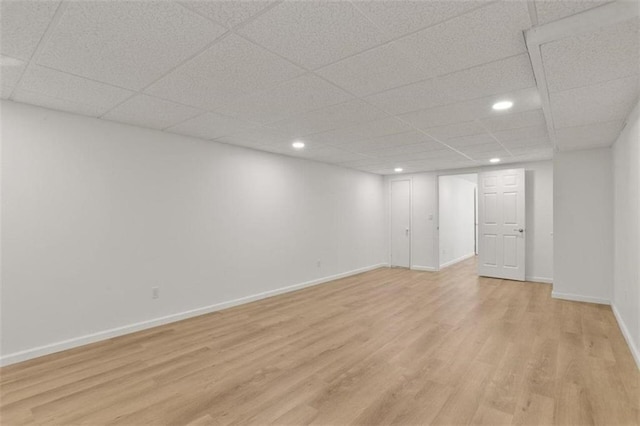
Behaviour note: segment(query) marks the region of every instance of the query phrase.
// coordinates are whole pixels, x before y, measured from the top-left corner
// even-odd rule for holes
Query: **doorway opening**
[[[444,268],[478,255],[478,176],[475,172],[466,174],[438,176],[439,234],[439,268]]]

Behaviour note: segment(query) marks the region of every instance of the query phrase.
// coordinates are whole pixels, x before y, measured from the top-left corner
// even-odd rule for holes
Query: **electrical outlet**
[[[152,298],[154,299],[158,299],[159,297],[159,287],[152,287]]]

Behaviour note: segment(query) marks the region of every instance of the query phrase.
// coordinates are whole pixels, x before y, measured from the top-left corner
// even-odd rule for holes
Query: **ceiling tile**
[[[512,150],[513,157],[511,157],[511,160],[520,162],[525,161],[535,161],[548,160],[553,158],[553,148],[550,146],[542,146],[544,147],[528,148],[521,148]],[[504,158],[505,162],[506,162],[510,159]]]
[[[289,119],[270,124],[270,127],[294,137],[309,135],[343,127],[347,127],[356,123],[369,122],[376,119],[386,117],[385,113],[359,99],[355,99],[343,103],[322,108],[295,116]]]
[[[507,141],[502,141],[502,144],[510,151],[528,148],[553,147],[553,144],[548,136],[544,136],[545,137],[519,139]]]
[[[505,149],[496,141],[491,142],[482,144],[473,144],[458,148],[462,152],[474,158],[479,154],[486,153],[499,153],[498,157],[501,155],[506,155],[507,153]]]
[[[314,134],[310,136],[311,140],[322,143],[340,146],[341,144],[394,134],[406,132],[413,130],[411,126],[393,117],[389,117],[358,124],[351,126]]]
[[[537,109],[535,110],[527,111],[518,113],[508,112],[503,113],[497,112],[494,117],[487,117],[480,120],[485,127],[490,131],[495,132],[506,130],[535,126],[546,125],[546,123],[542,109]]]
[[[640,18],[635,18],[621,23],[600,29],[594,32],[563,39],[542,45],[541,50],[547,84],[550,92],[556,92],[639,74],[640,70]]]
[[[426,28],[451,18],[482,6],[484,2],[478,1],[390,1],[370,1],[354,2],[355,7],[367,16],[385,31],[397,37]]]
[[[528,56],[524,54],[500,61],[494,62],[444,76],[393,89],[366,97],[367,100],[393,114],[400,114],[408,112],[497,94],[503,94],[521,89],[535,86],[535,81]]]
[[[73,104],[81,104],[92,106],[89,115],[95,115],[96,110],[101,115],[133,94],[133,92],[123,89],[39,66],[33,65],[27,70],[20,83],[20,88],[26,91],[43,95]],[[24,92],[20,98],[26,99]]]
[[[527,111],[540,108],[541,104],[540,97],[537,88],[532,87],[523,90],[480,98],[444,106],[421,110],[401,115],[401,119],[419,128],[424,129],[452,124],[472,121],[480,118],[496,116],[496,112],[492,108],[493,103],[504,98],[513,99],[514,105],[512,109],[512,113]]]
[[[213,113],[206,113],[166,129],[169,132],[192,136],[204,139],[215,139],[243,132],[248,130],[256,126],[251,123],[223,116]]]
[[[159,1],[103,1],[97,2],[83,1],[79,2],[69,2],[65,11],[44,49],[39,55],[38,63],[53,68],[119,86],[138,90],[149,84],[203,48],[224,33],[225,29],[175,3]]]
[[[398,40],[398,44],[408,51],[414,53],[416,59],[420,61],[426,77],[434,77],[526,52],[523,31],[531,27],[527,3],[523,1],[511,1],[509,2],[496,2]]]
[[[47,1],[0,1],[0,17],[1,21],[0,30],[0,39],[3,41],[0,44],[0,54],[23,60],[29,60],[37,47],[57,9],[60,1],[54,0]]]
[[[217,0],[213,1],[203,1],[181,1],[180,3],[186,7],[197,12],[206,17],[228,28],[234,27],[246,21],[274,3],[274,1],[261,0],[257,1],[244,0],[240,1],[235,0],[233,1]]]
[[[568,127],[556,130],[556,144],[561,151],[565,151],[577,149],[585,149],[599,147],[607,147],[612,145],[620,134],[624,121],[622,120],[610,121],[612,122],[598,123],[575,127]]]
[[[388,43],[330,65],[317,71],[317,73],[345,89],[359,96],[363,96],[425,79],[424,73],[406,53],[401,50],[393,43]]]
[[[390,39],[369,20],[363,16],[348,2],[297,1],[281,3],[240,29],[239,32],[269,49],[309,69],[314,69],[375,46]]]
[[[498,148],[492,151],[472,152],[465,152],[468,156],[475,160],[484,162],[489,160],[493,158],[500,158],[502,163],[506,157],[507,158],[511,157],[511,154],[502,148]]]
[[[257,126],[245,131],[237,132],[231,135],[216,139],[225,143],[246,146],[251,146],[256,147],[262,145],[272,145],[288,141],[291,143],[289,136],[269,127],[261,126]]]
[[[69,112],[93,117],[97,117],[103,114],[105,110],[104,108],[93,105],[57,98],[40,93],[31,92],[22,88],[17,88],[13,95],[13,100],[24,103],[43,107],[56,110]]]
[[[504,143],[514,142],[519,140],[541,138],[547,137],[548,135],[546,124],[542,123],[531,127],[518,128],[492,132],[493,135],[499,140]]]
[[[197,109],[141,94],[134,96],[105,114],[103,118],[110,120],[138,125],[144,127],[160,129],[172,126],[202,113],[202,111]]]
[[[311,74],[307,74],[264,91],[254,93],[239,99],[219,111],[232,116],[265,124],[274,122],[309,111],[353,99],[349,94],[320,78]]]
[[[378,158],[386,158],[403,156],[407,159],[411,159],[413,154],[419,153],[427,151],[442,150],[444,146],[434,141],[428,141],[415,144],[401,145],[396,147],[379,149],[367,151],[367,155]]]
[[[161,97],[205,109],[213,109],[220,108],[241,96],[261,90],[301,75],[304,71],[291,63],[240,37],[232,34],[216,43],[201,54],[179,67],[149,87],[145,92]]]
[[[456,138],[448,139],[445,143],[450,146],[457,149],[461,149],[466,148],[472,146],[477,146],[497,143],[495,139],[490,135],[485,133],[483,134],[479,134],[461,137]]]
[[[430,137],[414,130],[408,132],[397,134],[388,135],[380,137],[343,144],[341,146],[348,150],[360,153],[389,148],[420,143],[424,143],[432,141]]]
[[[536,0],[535,5],[539,25],[540,25],[582,12],[583,11],[608,3],[609,1],[576,0],[575,0]]]
[[[409,154],[391,154],[380,158],[388,163],[399,164],[409,164],[415,161],[447,161],[453,158],[461,157],[461,155],[447,148],[441,148],[439,149],[427,149]]]
[[[570,127],[578,126],[600,122],[604,122],[625,119],[638,98],[638,76],[633,76],[594,85],[587,86],[551,94],[550,101],[554,124],[555,128]]]
[[[485,134],[486,130],[478,121],[470,121],[453,124],[423,129],[426,133],[441,141],[445,141],[448,139],[474,135]]]
[[[26,62],[0,55],[0,78],[1,92],[0,97],[3,99],[7,99],[11,94],[15,86],[18,82],[26,67]]]

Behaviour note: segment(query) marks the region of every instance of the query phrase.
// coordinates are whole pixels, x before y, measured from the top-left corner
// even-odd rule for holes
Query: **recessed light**
[[[493,158],[489,160],[491,163],[498,163],[502,160],[499,158]]]
[[[393,171],[398,173],[403,171],[403,168],[399,167],[397,167],[394,169],[395,170]]]
[[[301,149],[305,147],[305,145],[304,143],[300,141],[297,141],[292,143],[292,147],[296,149]]]
[[[494,103],[492,108],[498,111],[510,109],[513,105],[513,102],[511,101],[501,101]]]

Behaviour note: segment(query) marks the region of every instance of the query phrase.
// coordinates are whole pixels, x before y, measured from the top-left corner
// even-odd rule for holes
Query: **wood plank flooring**
[[[385,268],[276,297],[25,362],[0,369],[1,425],[44,424],[68,425],[83,424],[156,425],[289,424],[401,424],[412,425],[503,424],[630,425],[639,423],[639,374],[609,306],[555,300],[550,297],[551,285],[478,278],[475,274],[475,258],[434,273]]]

